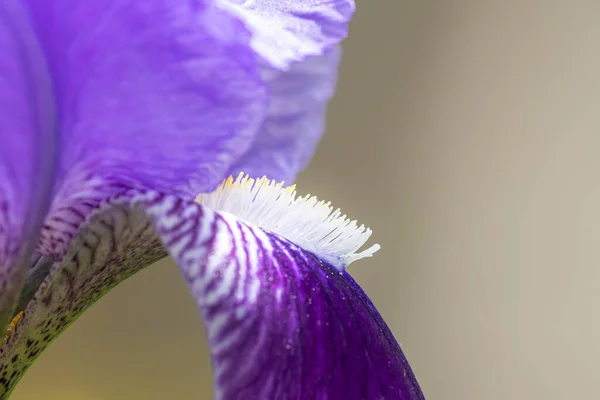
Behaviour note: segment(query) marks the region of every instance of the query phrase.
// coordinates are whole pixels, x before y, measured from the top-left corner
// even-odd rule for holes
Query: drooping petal
[[[238,19],[218,8],[209,0],[100,1],[96,0],[26,0],[54,81],[59,116],[60,158],[55,199],[38,251],[44,254],[60,254],[84,216],[104,198],[132,187],[145,187],[190,198],[200,191],[211,191],[226,175],[231,165],[247,151],[264,116],[266,101],[264,86],[260,78],[255,55],[249,46],[247,30]]]
[[[0,398],[7,398],[23,374],[49,343],[53,340],[86,309],[114,286],[141,269],[166,256],[166,252],[162,246],[149,219],[138,207],[115,207],[107,205],[97,211],[88,222],[83,224],[71,243],[69,252],[63,257],[62,261],[53,264],[46,278],[38,288],[25,310],[24,314],[6,343],[0,347]]]
[[[294,1],[268,0],[218,0],[217,3],[224,9],[240,17],[252,33],[251,45],[267,64],[275,68],[285,70],[294,62],[300,61],[310,56],[323,55],[328,49],[337,44],[347,35],[347,26],[355,10],[355,0],[298,0]]]
[[[165,254],[158,244],[156,233],[180,267],[203,316],[209,339],[214,372],[216,399],[392,399],[423,399],[418,384],[397,342],[365,294],[348,274],[283,238],[241,221],[227,213],[216,212],[204,206],[157,193],[142,193],[111,200],[79,231],[62,263],[55,265],[26,310],[14,333],[0,350],[0,377],[0,383],[8,393],[20,376],[45,346],[94,301],[117,283]]]
[[[171,254],[178,263],[204,317],[211,353],[215,383],[215,399],[336,399],[343,400],[376,399],[423,399],[422,393],[405,357],[389,329],[366,295],[349,275],[279,236],[246,224],[232,217],[182,203],[165,205],[158,203],[146,207],[157,220],[157,230]],[[186,216],[186,225],[158,217],[167,213]]]
[[[0,327],[5,327],[13,312],[14,302],[21,289],[29,259],[29,253],[39,232],[43,216],[49,203],[54,163],[54,110],[51,85],[46,65],[26,12],[19,1],[7,0],[0,3],[0,48],[2,52],[0,59]]]
[[[241,171],[255,177],[265,176],[288,183],[294,182],[297,173],[304,169],[314,152],[324,130],[327,104],[334,93],[337,77],[337,72],[341,54],[340,46],[336,46],[323,55],[309,58],[292,66],[289,71],[284,72],[271,69],[263,68],[262,75],[267,85],[269,94],[269,106],[266,117],[251,148],[230,171],[231,176]]]

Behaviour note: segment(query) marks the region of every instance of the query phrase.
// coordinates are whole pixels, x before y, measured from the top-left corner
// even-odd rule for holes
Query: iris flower
[[[0,321],[8,330],[0,351],[0,398],[7,398],[24,372],[40,354],[63,330],[112,287],[168,254],[177,263],[204,320],[210,347],[216,399],[423,399],[420,388],[398,344],[370,300],[345,269],[350,262],[372,254],[378,246],[359,251],[372,232],[312,197],[297,197],[295,189],[276,182],[292,182],[309,159],[322,133],[326,105],[333,93],[340,54],[339,45],[355,8],[352,0],[3,0],[0,4]]]

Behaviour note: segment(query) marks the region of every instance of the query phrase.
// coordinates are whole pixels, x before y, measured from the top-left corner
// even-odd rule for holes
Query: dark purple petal
[[[215,385],[215,399],[338,399],[342,400],[379,399],[423,399],[418,383],[396,340],[367,296],[347,272],[341,271],[285,239],[244,223],[229,215],[211,211],[205,207],[164,200],[146,204],[146,210],[154,217],[157,231],[171,255],[179,265],[203,315],[211,352]]]
[[[269,69],[263,69],[263,78],[267,84],[270,100],[267,115],[251,148],[229,172],[234,176],[241,171],[255,177],[267,176],[273,179],[290,183],[294,181],[297,173],[305,167],[313,154],[324,130],[327,104],[334,93],[341,50],[337,45],[324,55],[309,58],[292,66],[290,70],[285,72]]]
[[[51,95],[51,84],[43,57],[34,33],[31,29],[27,13],[20,1],[4,0],[0,4],[0,74],[0,327],[4,327],[12,316],[14,303],[23,282],[30,252],[34,243],[23,238],[35,239],[49,202],[54,164],[54,107]]]
[[[194,203],[189,203],[168,195],[147,193],[112,200],[85,224],[74,239],[70,250],[61,263],[55,265],[29,305],[14,334],[0,350],[0,376],[12,377],[0,382],[8,392],[39,353],[86,308],[119,282],[165,254],[154,231],[179,265],[203,316],[209,339],[215,379],[215,399],[222,399],[423,399],[419,386],[397,342],[367,296],[347,273],[335,268],[279,236],[246,224],[225,213],[219,213]]]
[[[241,18],[252,33],[251,45],[256,52],[266,63],[275,68],[285,70],[293,63],[304,59],[309,56],[321,55],[333,46],[339,43],[347,34],[347,26],[355,10],[355,4],[354,0],[237,0],[217,0],[217,4]]]
[[[242,23],[207,0],[100,1],[96,0],[27,0],[50,70],[55,89],[59,117],[60,159],[54,204],[38,250],[45,254],[60,254],[84,216],[104,198],[132,187],[149,188],[190,198],[201,191],[210,191],[225,177],[232,164],[247,151],[264,116],[266,101],[264,86],[260,78],[255,55],[248,45],[248,32]]]

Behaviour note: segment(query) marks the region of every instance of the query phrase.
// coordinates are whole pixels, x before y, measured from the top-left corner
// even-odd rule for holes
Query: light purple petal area
[[[285,72],[264,68],[262,74],[267,85],[270,97],[267,115],[251,148],[230,171],[231,175],[235,176],[241,171],[254,177],[268,176],[269,178],[290,183],[294,181],[297,173],[306,167],[324,131],[327,105],[333,95],[337,81],[337,73],[341,55],[341,48],[336,46],[323,55],[309,58],[292,66],[290,70]]]
[[[252,33],[251,45],[256,52],[266,63],[275,68],[283,70],[288,69],[292,63],[302,60],[309,56],[316,56],[324,54],[328,49],[337,44],[347,36],[347,26],[355,10],[355,0],[216,0],[218,4],[224,9],[241,18]]]
[[[56,263],[26,309],[23,319],[7,343],[0,350],[0,378],[0,391],[0,395],[10,392],[21,375],[44,348],[90,305],[119,282],[166,254],[158,238],[178,263],[203,316],[210,345],[217,400],[255,399],[424,399],[419,386],[398,344],[371,302],[351,277],[279,236],[246,224],[229,215],[167,195],[155,193],[142,193],[131,196],[113,199],[84,224],[74,239],[70,250],[60,263]]]
[[[26,11],[18,1],[8,0],[0,2],[0,48],[2,52],[0,59],[0,327],[4,327],[12,315],[15,297],[20,291],[27,265],[22,262],[28,262],[28,253],[34,243],[23,238],[36,238],[45,212],[49,203],[54,159],[54,108],[51,92],[51,84],[43,57],[34,33],[31,28]]]
[[[211,191],[225,176],[230,167],[251,145],[266,108],[266,93],[259,74],[255,55],[248,44],[248,33],[242,22],[207,0],[160,0],[140,1],[118,0],[26,0],[49,66],[55,89],[59,117],[60,159],[54,204],[38,250],[46,255],[60,253],[81,220],[101,199],[133,187],[149,188],[190,198],[202,191]]]

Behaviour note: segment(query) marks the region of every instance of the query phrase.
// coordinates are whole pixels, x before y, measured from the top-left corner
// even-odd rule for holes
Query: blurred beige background
[[[383,248],[375,258],[358,262],[351,270],[381,311],[401,343],[429,399],[559,399],[600,397],[600,92],[600,2],[446,1],[440,2],[373,0],[360,2],[346,47],[338,95],[331,107],[328,131],[310,168],[299,179],[300,189],[332,201],[346,212],[371,226]],[[211,375],[202,324],[175,266],[167,259],[131,279],[100,301],[44,353],[20,384],[12,399],[106,400],[211,398]]]

